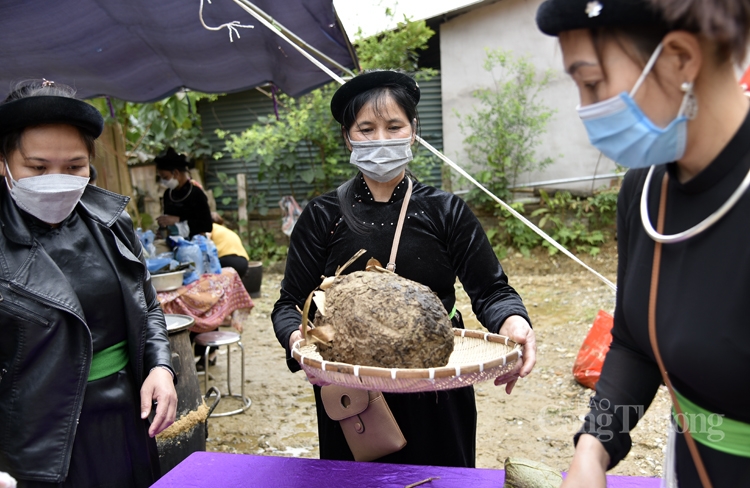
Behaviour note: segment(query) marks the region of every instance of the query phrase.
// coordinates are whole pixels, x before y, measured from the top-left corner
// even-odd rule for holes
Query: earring
[[[698,104],[693,90],[694,84],[690,81],[686,81],[681,84],[680,88],[684,95],[678,115],[684,115],[688,120],[692,120],[697,116],[698,110]]]

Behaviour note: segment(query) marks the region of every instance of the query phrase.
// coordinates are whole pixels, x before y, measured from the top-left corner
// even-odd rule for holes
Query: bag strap
[[[685,417],[680,406],[659,351],[656,333],[656,308],[662,245],[661,241],[655,243],[649,299],[648,318],[649,340],[663,380],[669,391],[677,416],[677,420],[685,436],[689,450],[702,484],[703,488],[713,488],[700,455],[697,446],[685,422]],[[668,175],[666,172],[662,181],[657,226],[657,232],[663,235],[668,185]],[[644,192],[649,191],[645,187]]]
[[[408,176],[406,177],[408,185],[402,204],[391,251],[390,257],[386,267],[390,271],[395,272],[396,265],[395,262],[396,258],[401,235],[409,201],[412,193],[412,181]]]

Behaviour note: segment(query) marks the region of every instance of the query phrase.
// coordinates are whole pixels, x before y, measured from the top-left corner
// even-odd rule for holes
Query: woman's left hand
[[[162,367],[157,367],[153,369],[144,382],[140,391],[141,407],[141,418],[146,419],[149,415],[151,411],[152,403],[156,401],[156,410],[154,419],[149,429],[149,436],[153,437],[161,432],[174,423],[176,415],[177,403],[177,396],[172,377],[170,371]]]
[[[505,320],[499,331],[499,334],[509,337],[510,339],[523,346],[523,363],[517,377],[506,384],[506,393],[510,394],[519,377],[522,378],[528,375],[534,367],[536,360],[536,345],[534,332],[527,320],[519,315],[512,315]],[[501,377],[494,380],[497,387],[500,383]]]
[[[165,215],[160,215],[156,220],[160,227],[167,227],[172,225],[176,225],[180,220],[179,216]]]

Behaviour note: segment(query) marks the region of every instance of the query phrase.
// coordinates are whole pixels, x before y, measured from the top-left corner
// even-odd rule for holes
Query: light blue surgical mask
[[[692,83],[685,83],[682,88],[685,94],[676,118],[665,128],[658,127],[646,116],[634,100],[633,97],[653,67],[663,47],[660,43],[646,65],[638,80],[629,94],[624,92],[612,98],[583,107],[576,108],[586,128],[591,144],[609,158],[621,165],[630,168],[640,168],[669,163],[680,159],[685,153],[687,131],[687,121],[693,118],[697,110],[692,89]]]

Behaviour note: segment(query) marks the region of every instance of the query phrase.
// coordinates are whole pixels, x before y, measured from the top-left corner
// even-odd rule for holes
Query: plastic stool
[[[222,395],[222,398],[231,397],[239,399],[242,404],[241,408],[227,412],[213,413],[209,417],[218,417],[234,415],[244,412],[251,404],[251,400],[245,396],[245,359],[244,348],[241,342],[241,338],[239,334],[234,332],[216,331],[198,334],[195,338],[195,343],[202,346],[213,347],[227,346],[227,379],[228,395]],[[241,391],[240,395],[232,394],[231,385],[231,345],[236,343],[241,351]],[[209,367],[208,350],[204,357],[204,380],[205,390],[208,391]]]

